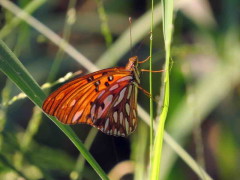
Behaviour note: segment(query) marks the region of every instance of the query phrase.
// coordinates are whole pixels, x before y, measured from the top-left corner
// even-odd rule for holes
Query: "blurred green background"
[[[203,0],[176,0],[175,5],[173,42],[172,43],[172,61],[170,79],[170,104],[166,128],[169,133],[205,170],[214,179],[238,179],[240,170],[240,58],[240,1],[234,0],[211,1]],[[74,1],[54,0],[50,1],[42,0],[19,0],[13,2],[22,9],[35,2],[35,6],[30,7],[31,15],[68,42],[101,69],[114,66],[125,66],[130,56],[137,55],[141,61],[149,56],[150,15],[147,19],[151,5],[151,1],[137,0],[82,0]],[[28,179],[99,179],[96,173],[87,163],[83,165],[78,151],[59,129],[26,98],[21,100],[9,101],[21,92],[4,74],[0,72],[1,105],[0,110],[0,179],[16,179],[20,177]],[[15,16],[0,4],[0,37],[10,48],[40,85],[48,82],[52,83],[69,72],[75,72],[81,70],[83,74],[87,74],[88,70],[38,31],[39,27],[33,27],[24,22],[12,23]],[[81,140],[91,144],[90,152],[108,175],[118,180],[118,172],[122,179],[135,179],[146,179],[148,163],[149,139],[148,126],[139,117],[139,124],[135,133],[126,138],[119,138],[108,136],[97,131],[86,125],[76,125],[72,127]],[[178,179],[200,179],[176,153],[166,143],[164,146],[162,166],[162,177],[167,180]],[[164,48],[162,30],[160,1],[155,1],[156,14],[154,18],[155,24],[153,35],[153,67],[157,70],[162,68],[164,63]],[[159,115],[161,108],[161,74],[156,72],[153,76],[154,91],[153,95],[160,103],[155,105],[155,115]],[[148,113],[149,99],[140,90],[138,102]],[[141,77],[141,84],[143,88],[148,89],[148,73],[143,73]],[[132,16],[132,31],[133,49],[130,48],[129,26],[128,17]],[[45,90],[46,94],[57,88],[59,84]],[[148,63],[144,63],[141,68],[148,68]]]

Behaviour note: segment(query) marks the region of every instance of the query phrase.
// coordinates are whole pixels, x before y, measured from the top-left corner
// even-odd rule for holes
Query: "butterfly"
[[[146,60],[139,62],[137,56],[130,57],[129,61],[125,67],[118,67],[105,69],[91,73],[75,79],[63,85],[47,97],[43,104],[42,109],[48,114],[56,117],[61,122],[65,124],[73,124],[84,123],[92,126],[109,135],[120,136],[125,137],[134,132],[137,126],[137,97],[140,80],[140,72],[137,65],[146,61]]]

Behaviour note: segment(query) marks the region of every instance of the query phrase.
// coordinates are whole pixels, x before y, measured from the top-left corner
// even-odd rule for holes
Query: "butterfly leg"
[[[137,62],[140,64],[144,63],[149,60],[151,56],[148,56],[145,60]]]
[[[136,87],[140,89],[144,94],[150,98],[152,98],[152,96],[148,91],[143,88],[138,84],[137,83],[133,83]]]
[[[141,69],[141,72],[164,72],[164,70],[150,70],[152,71],[145,69]],[[149,60],[151,56],[148,56],[145,60],[137,62],[140,64],[145,62]]]
[[[155,102],[158,103],[158,100],[152,97],[152,96],[148,91],[143,88],[138,84],[137,83],[133,83],[136,87],[140,89],[144,94],[150,98]]]

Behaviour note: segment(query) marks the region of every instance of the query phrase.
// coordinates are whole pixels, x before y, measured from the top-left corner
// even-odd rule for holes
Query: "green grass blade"
[[[40,107],[41,107],[42,103],[45,98],[45,95],[41,89],[28,72],[25,68],[17,58],[6,45],[3,41],[0,40],[0,70],[8,76],[29,98],[34,104]],[[69,126],[64,125],[57,120],[57,119],[53,117],[49,117],[63,132],[72,142],[86,159],[88,162],[98,174],[102,179],[108,179],[107,175],[106,175],[102,169],[91,155],[86,149],[83,144]]]
[[[173,1],[171,0],[163,0],[163,29],[165,45],[166,56],[165,59],[165,73],[163,85],[164,85],[164,94],[163,109],[160,118],[159,124],[156,132],[156,136],[154,144],[153,157],[154,157],[153,161],[153,165],[150,170],[150,176],[152,180],[159,180],[160,178],[160,165],[161,163],[162,145],[164,133],[164,127],[169,105],[169,74],[170,54],[170,48],[172,33],[172,28],[173,8]]]

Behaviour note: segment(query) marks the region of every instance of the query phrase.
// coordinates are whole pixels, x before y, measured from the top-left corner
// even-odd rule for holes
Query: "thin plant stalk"
[[[152,0],[151,3],[151,27],[150,44],[150,52],[149,69],[149,91],[152,97],[153,92],[152,81],[152,54],[153,38],[153,24],[154,18],[153,14],[154,6],[154,0]],[[153,114],[153,101],[151,97],[149,103],[150,109],[150,169],[152,165],[152,158],[154,135],[153,123],[154,119]]]
[[[162,1],[163,5],[162,4],[163,12],[163,31],[165,46],[166,53],[165,58],[165,70],[163,86],[164,86],[164,92],[163,109],[160,118],[159,124],[157,128],[156,135],[154,143],[154,147],[153,154],[154,155],[153,164],[150,170],[150,179],[153,180],[159,180],[160,178],[160,167],[161,161],[162,147],[164,132],[164,127],[169,105],[169,95],[170,97],[169,90],[169,72],[170,56],[171,52],[170,51],[170,47],[172,36],[172,31],[173,11],[173,1],[171,0],[164,0]]]

